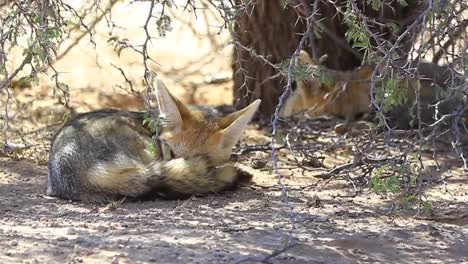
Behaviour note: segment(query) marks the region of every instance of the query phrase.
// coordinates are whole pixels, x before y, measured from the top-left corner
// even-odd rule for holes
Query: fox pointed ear
[[[166,127],[176,131],[182,129],[183,123],[183,117],[189,113],[187,109],[178,99],[171,95],[164,83],[161,80],[157,79],[154,82],[154,87],[160,115],[162,119],[162,123],[163,127]]]
[[[297,60],[299,64],[306,65],[316,65],[316,64],[312,58],[305,50],[301,50],[300,52]]]
[[[250,122],[257,110],[262,100],[257,99],[248,106],[243,109],[233,113],[223,118],[218,122],[221,128],[222,144],[223,147],[233,147],[239,139],[247,127],[248,123]]]
[[[301,50],[298,57],[298,62],[299,64],[308,65],[318,66],[325,62],[329,56],[326,54],[323,55],[317,60],[311,57],[305,50]]]

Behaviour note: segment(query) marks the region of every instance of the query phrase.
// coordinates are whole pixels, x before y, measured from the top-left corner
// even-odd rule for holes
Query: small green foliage
[[[418,187],[417,186],[417,177],[410,177],[409,187],[410,186],[412,188]]]
[[[348,7],[344,14],[344,20],[348,28],[347,32],[345,33],[345,37],[350,44],[352,44],[352,47],[360,50],[367,51],[371,48],[370,41],[370,37],[366,30],[366,27],[362,27],[362,22],[357,16],[354,12],[353,13],[351,9],[348,5]]]
[[[415,206],[419,210],[424,214],[428,215],[432,215],[434,211],[434,209],[432,201],[428,200],[424,200],[416,195],[412,194],[407,194],[409,195],[403,195],[398,198],[397,203],[399,208],[404,209],[415,209]]]
[[[303,81],[312,78],[318,78],[321,83],[329,84],[333,84],[335,81],[335,79],[324,66],[318,65],[319,66],[309,65],[297,64],[292,67],[292,78],[297,82]],[[290,60],[288,59],[283,61],[276,65],[285,76],[287,72],[289,67]]]
[[[143,126],[147,126],[153,134],[158,132],[158,123],[157,119],[155,119],[150,116],[149,115],[147,111],[145,114],[145,116],[143,122],[142,121]]]
[[[51,27],[46,29],[44,38],[45,37],[47,39],[59,39],[61,38],[63,33],[64,33],[62,28],[55,26],[56,27]]]
[[[442,99],[449,97],[449,93],[450,93],[449,89],[445,89],[437,84],[433,84],[435,85],[430,88],[432,88],[436,91],[435,92],[437,100]]]
[[[292,67],[292,78],[296,81],[301,81],[305,80],[310,77],[313,73],[313,69],[307,65],[297,64]],[[284,75],[287,73],[290,61],[288,58],[287,60],[281,62],[281,63],[277,64],[277,66]]]
[[[394,23],[390,22],[386,24],[389,29],[390,29],[392,33],[397,34],[399,31],[400,30],[398,25]]]
[[[372,175],[370,182],[369,181],[369,186],[375,193],[380,194],[396,194],[400,192],[399,180],[396,176],[392,176],[384,178],[382,178],[378,175],[374,175],[373,177]]]
[[[421,209],[424,214],[432,215],[434,210],[432,202],[428,200],[424,200],[426,201],[421,201],[420,204]]]
[[[411,179],[416,179],[416,177],[410,177],[414,174],[410,163],[405,163],[397,165],[384,165],[376,169],[375,170],[373,175],[370,180],[369,184],[369,188],[373,190],[376,194],[398,194],[401,192],[400,183],[400,177],[408,177]]]
[[[250,57],[254,57],[253,58],[261,56],[262,55],[259,55],[255,49],[252,48],[248,50],[250,55],[252,56]]]
[[[406,0],[397,0],[399,4],[403,7],[404,7],[408,6],[408,2],[407,4]]]
[[[119,56],[120,56],[122,51],[130,47],[130,44],[129,39],[125,38],[123,39],[119,39],[117,36],[113,36],[109,38],[107,42],[111,45],[113,46],[114,50],[117,54]]]
[[[18,79],[15,85],[19,88],[24,88],[29,87],[31,86],[33,82],[38,81],[32,76],[23,76]]]
[[[159,135],[161,125],[164,123],[164,118],[160,116],[159,116],[156,118],[151,117],[149,111],[145,112],[144,117],[142,124],[143,126],[147,126],[153,134]]]
[[[151,155],[155,156],[156,155],[156,151],[157,149],[155,145],[155,143],[148,143],[146,146],[146,150],[148,150],[151,154]]]
[[[408,209],[413,207],[417,202],[418,200],[416,196],[411,194],[409,195],[404,195],[400,196],[397,202],[400,208],[404,209]]]
[[[230,34],[234,36],[235,32],[235,23],[232,21],[227,21],[226,24],[226,26]]]
[[[282,131],[276,131],[275,138],[274,142],[275,142],[277,146],[276,147],[282,146],[282,145],[286,144],[286,135],[282,133],[280,132]]]
[[[429,214],[433,213],[433,206],[431,201],[423,199],[420,194],[415,194],[414,192],[408,191],[410,189],[417,190],[418,184],[418,178],[415,172],[416,168],[416,164],[412,164],[409,162],[405,162],[404,164],[392,165],[387,164],[375,169],[373,174],[370,179],[369,184],[370,189],[377,194],[385,196],[390,194],[394,196],[399,209],[414,209],[416,207],[424,213]],[[402,188],[400,184],[410,184],[406,188]],[[409,179],[407,180],[401,180],[403,179]]]
[[[388,112],[396,107],[404,105],[408,100],[407,92],[409,84],[408,81],[404,82],[397,77],[392,76],[383,81],[381,86],[376,86],[376,97],[377,101],[382,107],[385,112]]]
[[[323,66],[319,66],[315,68],[315,69],[312,73],[313,76],[319,79],[321,83],[322,83],[330,85],[336,82],[336,81],[333,75],[331,75],[327,69]]]
[[[145,112],[144,117],[142,124],[143,126],[147,126],[151,132],[152,133],[154,134],[153,138],[154,142],[149,142],[151,143],[146,144],[146,150],[150,152],[152,156],[156,156],[158,153],[158,147],[159,146],[155,145],[160,143],[156,143],[158,137],[160,133],[160,128],[163,121],[163,118],[159,117],[155,118],[151,117],[149,111]]]
[[[377,11],[381,9],[383,5],[383,2],[380,0],[366,0],[366,4],[371,6],[371,8]]]
[[[65,83],[61,82],[57,82],[54,88],[53,93],[54,96],[57,96],[57,93],[60,92],[64,95],[67,96],[69,95],[70,89],[69,85]]]
[[[397,173],[401,176],[410,176],[414,174],[413,171],[414,171],[413,168],[409,162],[407,162],[399,165],[395,165]],[[412,177],[410,178],[414,178],[416,177]]]
[[[164,37],[168,34],[166,33],[172,30],[172,19],[167,15],[163,14],[158,18],[156,22],[158,33],[160,37]]]

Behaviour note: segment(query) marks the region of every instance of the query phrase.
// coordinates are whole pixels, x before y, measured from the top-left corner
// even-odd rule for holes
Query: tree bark
[[[239,43],[234,45],[233,71],[234,87],[234,105],[239,108],[246,106],[255,99],[261,98],[262,102],[259,113],[264,114],[269,114],[273,112],[285,84],[282,76],[279,76],[277,70],[260,58],[252,55],[252,51],[257,55],[262,56],[273,64],[277,64],[287,59],[294,51],[297,47],[298,39],[298,35],[302,29],[301,25],[294,24],[297,20],[297,15],[291,7],[287,6],[285,8],[283,1],[275,0],[256,1],[256,4],[249,6],[239,17],[234,26],[234,41]],[[241,4],[241,0],[237,1],[237,4]]]

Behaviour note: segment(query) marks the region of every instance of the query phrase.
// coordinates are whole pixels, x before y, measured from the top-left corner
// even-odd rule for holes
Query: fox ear
[[[156,78],[154,87],[155,89],[159,112],[162,119],[162,125],[173,130],[178,131],[182,129],[183,123],[183,117],[189,113],[188,109],[181,103],[178,99],[171,95],[164,83],[160,80]]]
[[[315,65],[314,61],[310,55],[304,50],[301,50],[300,52],[297,60],[299,64],[306,65]]]
[[[305,50],[301,50],[298,57],[298,63],[305,65],[312,65],[316,66],[320,65],[326,61],[328,57],[327,53],[323,55],[317,60],[311,57]]]
[[[220,125],[221,129],[221,141],[222,147],[233,147],[239,139],[256,112],[262,100],[258,99],[252,103],[248,106],[243,109],[233,113],[225,117],[218,121]]]

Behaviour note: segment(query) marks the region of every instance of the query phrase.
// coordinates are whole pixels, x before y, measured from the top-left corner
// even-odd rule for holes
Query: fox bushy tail
[[[177,198],[185,198],[189,196],[198,194],[215,193],[234,187],[238,182],[246,182],[251,179],[246,175],[239,172],[235,167],[228,165],[220,167],[213,167],[208,165],[208,160],[202,157],[195,157],[191,158],[178,158],[167,161],[155,161],[145,165],[134,161],[129,161],[123,162],[118,160],[111,162],[97,165],[92,171],[94,176],[89,177],[89,184],[96,188],[108,193],[117,193],[123,196],[134,197],[139,197],[145,194],[151,194],[172,199]]]

